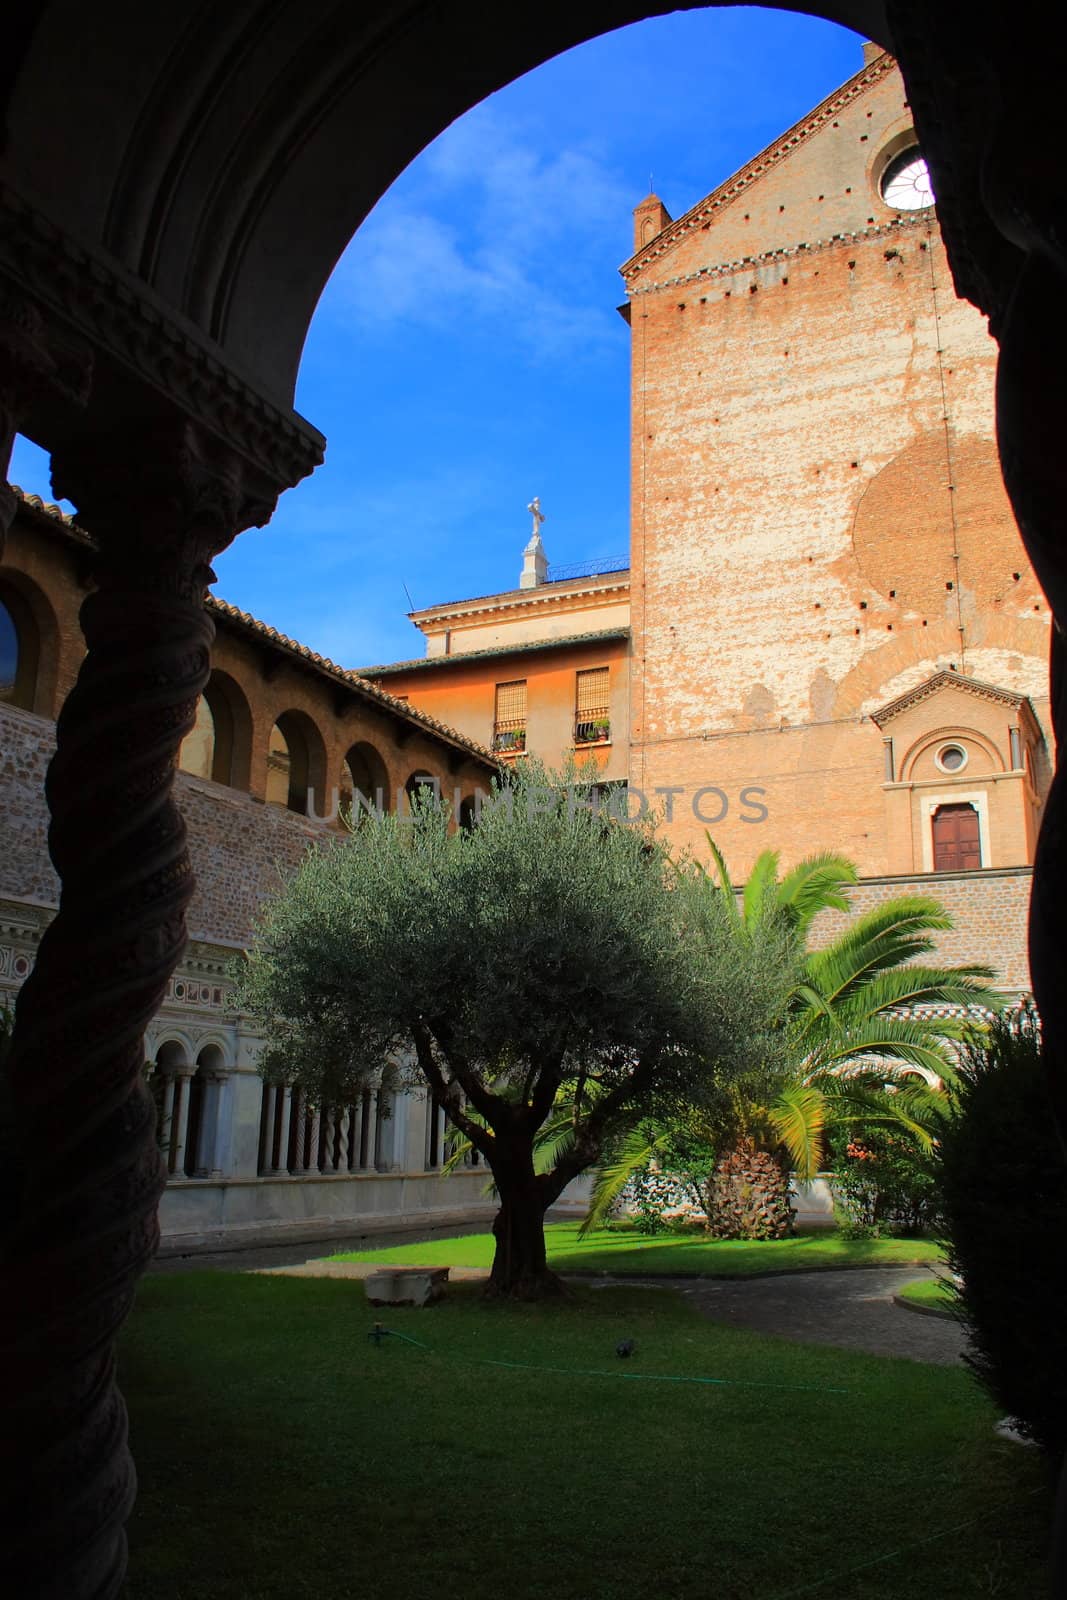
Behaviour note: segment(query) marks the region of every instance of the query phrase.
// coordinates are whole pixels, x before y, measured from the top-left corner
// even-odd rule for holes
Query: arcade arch
[[[325,743],[317,726],[305,712],[290,709],[277,717],[271,729],[267,755],[266,800],[305,816],[312,806],[322,815],[325,796],[327,757]]]
[[[250,708],[243,690],[228,673],[214,669],[198,704],[196,724],[182,743],[178,764],[180,770],[243,791],[249,789],[252,721]]]
[[[43,715],[51,715],[56,669],[58,626],[50,602],[31,580],[20,574],[5,573],[0,582],[0,702]]]
[[[354,817],[357,822],[361,815],[386,813],[391,810],[389,773],[384,760],[374,745],[364,739],[352,745],[342,760],[339,787],[339,811],[342,818]]]

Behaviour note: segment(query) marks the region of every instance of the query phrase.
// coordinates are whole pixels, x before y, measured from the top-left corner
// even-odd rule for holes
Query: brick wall
[[[322,827],[276,805],[268,805],[214,783],[178,773],[175,793],[187,824],[197,887],[188,917],[190,936],[215,944],[242,946],[247,942],[256,910],[298,864],[309,844],[328,835]],[[58,883],[47,857],[47,814],[43,792],[44,774],[54,747],[54,725],[49,721],[0,704],[0,818],[4,819],[0,855],[0,896],[54,908],[58,900]]]
[[[862,880],[850,893],[852,914],[860,914],[898,894],[917,894],[937,899],[954,920],[954,929],[938,934],[935,959],[946,964],[983,963],[996,967],[997,981],[1006,988],[1023,992],[1030,988],[1027,948],[1027,922],[1032,875],[1029,867],[988,871],[913,875]],[[838,934],[849,918],[840,912],[826,911],[814,922],[811,942],[820,947]]]
[[[688,791],[671,830],[674,841],[702,852],[705,821],[693,815],[690,796],[703,784],[721,787],[730,809],[710,826],[736,877],[744,877],[759,850],[777,847],[788,864],[817,849],[841,849],[871,877],[898,869],[888,850],[882,737],[870,714],[949,665],[1030,698],[1050,742],[1047,692],[1048,606],[1025,556],[1001,482],[994,440],[995,346],[978,311],[957,299],[933,213],[895,214],[877,193],[880,154],[905,134],[910,118],[898,73],[883,66],[864,76],[816,126],[760,165],[736,193],[668,226],[657,249],[627,271],[632,342],[632,782],[647,793],[672,784]],[[740,800],[745,787],[762,788],[767,822],[754,827]],[[995,842],[989,865],[1016,864]],[[711,796],[703,808],[713,816],[723,803]]]

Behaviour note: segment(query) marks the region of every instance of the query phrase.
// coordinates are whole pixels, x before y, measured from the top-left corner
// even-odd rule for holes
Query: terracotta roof
[[[474,651],[462,651],[447,655],[418,658],[356,669],[361,676],[369,678],[413,670],[434,669],[460,665],[473,660],[542,651],[591,643],[629,639],[631,633],[627,626],[560,637],[486,648]]]
[[[890,55],[881,53],[820,104],[680,217],[674,220],[623,263],[619,270],[623,278],[630,279],[646,266],[669,251],[676,241],[725,207],[746,190],[769,169],[775,167],[795,149],[823,127],[842,108],[895,68],[897,64]]]
[[[1009,706],[1015,709],[1027,708],[1033,716],[1033,709],[1027,696],[1001,687],[968,677],[964,674],[949,670],[941,670],[909,691],[871,713],[871,720],[880,727],[914,705],[948,688],[958,689],[980,698]]]
[[[333,681],[342,683],[358,698],[378,705],[381,709],[412,723],[497,768],[502,764],[485,746],[370,683],[360,673],[344,668],[226,601],[209,594],[206,598],[206,608],[214,616],[294,657]],[[12,485],[13,492],[33,511],[60,525],[64,535],[89,548],[96,549],[96,540],[58,506]]]

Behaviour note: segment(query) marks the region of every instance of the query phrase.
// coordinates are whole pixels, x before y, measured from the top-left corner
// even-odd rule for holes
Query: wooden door
[[[971,803],[941,805],[933,815],[933,867],[936,872],[980,869],[982,864],[981,857],[979,819],[977,810]]]

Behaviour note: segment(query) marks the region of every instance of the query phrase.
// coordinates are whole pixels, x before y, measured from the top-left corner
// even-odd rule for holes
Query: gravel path
[[[915,1314],[896,1305],[891,1297],[906,1283],[935,1274],[921,1267],[821,1271],[729,1281],[663,1280],[689,1299],[704,1314],[718,1322],[804,1341],[939,1364],[957,1364],[963,1347],[963,1334],[953,1320]]]

